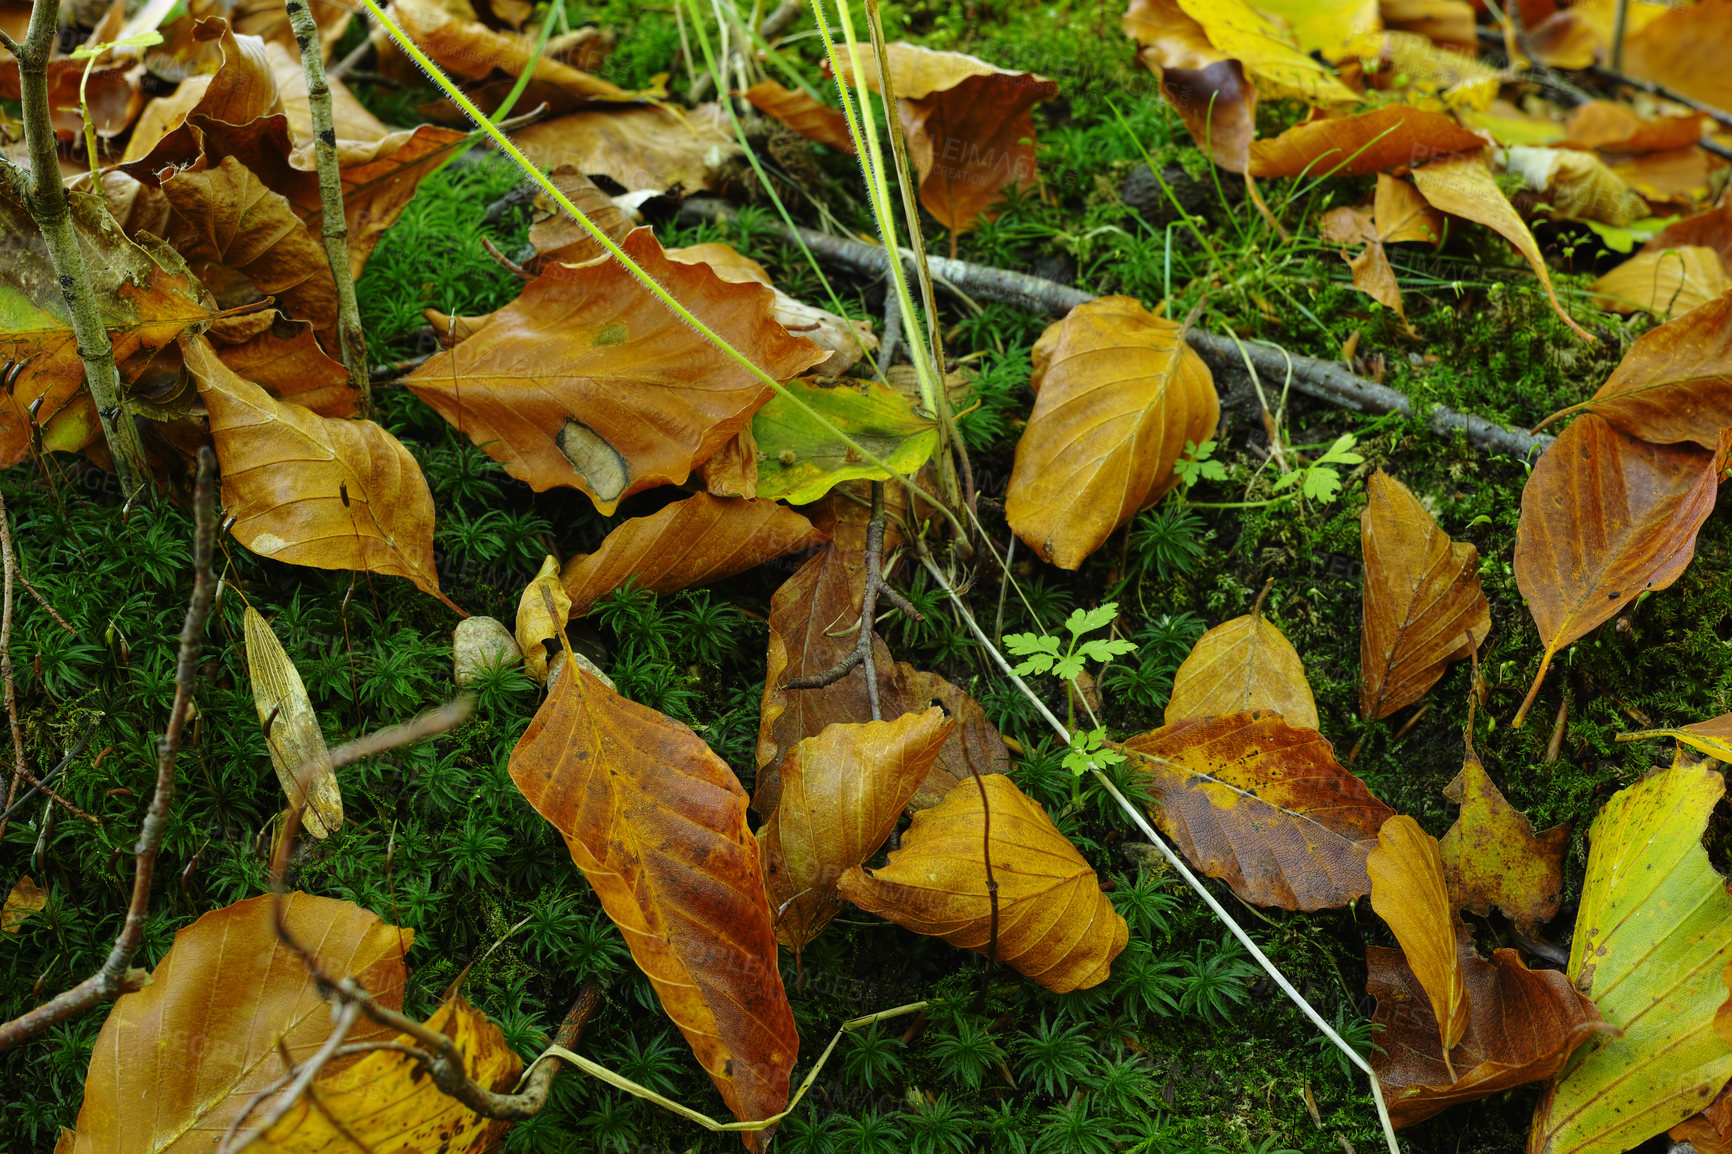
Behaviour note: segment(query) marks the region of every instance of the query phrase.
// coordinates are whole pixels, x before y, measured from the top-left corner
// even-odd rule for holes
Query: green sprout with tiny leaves
[[[1084,640],[1085,635],[1110,625],[1118,616],[1117,602],[1107,602],[1092,610],[1074,609],[1063,625],[1070,636],[1068,648],[1062,638],[1047,634],[1023,633],[1004,635],[1005,650],[1012,656],[1022,658],[1012,671],[1018,676],[1049,673],[1074,685],[1088,661],[1110,662],[1113,658],[1134,652],[1138,646],[1131,641],[1114,638]],[[1079,778],[1092,767],[1101,767],[1124,761],[1123,755],[1105,747],[1105,728],[1098,725],[1090,730],[1073,729],[1069,751],[1063,759],[1063,765]],[[1083,695],[1077,693],[1072,695],[1073,701]]]

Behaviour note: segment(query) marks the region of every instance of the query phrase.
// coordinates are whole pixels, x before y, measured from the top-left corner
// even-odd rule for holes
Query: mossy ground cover
[[[1024,750],[1013,773],[1094,863],[1132,927],[1132,945],[1096,990],[1057,997],[998,969],[979,1003],[980,959],[858,914],[843,917],[784,972],[808,1055],[847,1017],[924,998],[931,1009],[849,1039],[776,1146],[790,1152],[1330,1151],[1381,1147],[1368,1091],[1139,841],[1098,789],[1080,787],[1026,705],[994,677],[935,590],[916,577],[910,590],[928,620],[885,625],[896,655],[964,685]],[[1249,379],[1221,374],[1228,479],[1142,515],[1074,575],[1019,561],[1004,630],[1050,627],[1071,608],[1116,599],[1140,652],[1103,679],[1108,726],[1119,737],[1157,726],[1173,670],[1202,629],[1244,612],[1271,577],[1267,611],[1304,658],[1326,734],[1381,797],[1440,836],[1453,818],[1440,792],[1461,765],[1470,670],[1459,664],[1428,697],[1425,712],[1364,726],[1357,718],[1360,481],[1385,467],[1423,499],[1451,535],[1477,545],[1493,617],[1474,741],[1503,791],[1541,827],[1572,821],[1565,915],[1546,937],[1563,948],[1597,806],[1665,755],[1657,745],[1615,744],[1619,731],[1697,720],[1732,709],[1732,528],[1714,517],[1684,578],[1567,651],[1525,730],[1507,729],[1541,650],[1510,569],[1524,467],[1398,418],[1370,419],[1292,399],[1287,416],[1294,445],[1321,445],[1352,431],[1366,457],[1337,501],[1206,508],[1268,499],[1273,473],[1248,447],[1264,438]],[[1352,289],[1341,257],[1312,239],[1282,243],[1188,143],[1118,30],[1119,6],[1090,1],[1041,7],[936,2],[887,6],[888,34],[1056,77],[1064,96],[1037,110],[1042,185],[957,243],[960,257],[1128,295],[1314,356],[1336,356],[1349,337],[1412,397],[1526,425],[1591,393],[1637,332],[1610,315],[1576,310],[1601,340],[1588,348],[1559,323],[1525,267],[1484,231],[1458,227],[1440,252],[1397,258],[1417,339]],[[417,928],[406,1008],[424,1017],[456,978],[526,1059],[536,1054],[585,979],[612,983],[583,1049],[628,1076],[718,1117],[724,1111],[555,835],[512,787],[506,758],[539,704],[538,689],[514,672],[482,685],[476,719],[450,738],[343,772],[348,828],[297,853],[293,883]],[[14,1015],[99,965],[124,911],[132,840],[148,794],[189,576],[190,523],[173,507],[121,509],[103,473],[58,461],[0,476],[26,576],[75,628],[68,635],[28,595],[17,598],[13,649],[26,743],[38,766],[93,729],[60,786],[99,826],[30,803],[15,815],[3,854],[50,889],[48,909],[0,941],[0,1018]],[[284,567],[231,546],[141,963],[154,965],[181,925],[265,887],[264,853],[280,803],[238,643],[244,604],[266,613],[305,677],[330,741],[403,718],[452,694],[448,611],[402,582]],[[580,638],[629,696],[691,724],[751,786],[768,598],[786,572],[772,569],[660,600],[628,590],[599,605]],[[530,492],[403,389],[382,389],[382,420],[419,458],[438,501],[441,581],[459,605],[508,620],[542,555],[588,552],[613,524],[668,499],[645,493],[604,521],[579,494]],[[431,178],[371,259],[359,289],[373,357],[382,362],[427,351],[422,309],[478,314],[511,300],[519,282],[484,254],[483,236],[511,255],[527,243],[521,214],[482,219],[519,178],[488,158]],[[979,407],[965,425],[982,494],[1001,496],[1028,399],[1028,349],[1049,319],[947,301],[941,320],[950,354],[973,369]],[[1390,939],[1368,908],[1302,916],[1249,909],[1218,891],[1299,987],[1352,1038],[1370,1044],[1362,947]],[[726,1151],[738,1146],[569,1072],[543,1115],[511,1131],[511,1151]],[[100,1010],[0,1058],[0,1146],[44,1150],[74,1117]],[[662,72],[685,84],[672,15],[613,0],[569,9],[620,34],[608,78],[633,88]],[[1470,1153],[1522,1146],[1532,1089],[1494,1097],[1407,1132],[1414,1150]],[[765,234],[764,192],[741,172],[733,189],[754,205],[730,226],[661,227],[670,244],[723,237],[765,264],[794,296],[826,299],[806,261]],[[850,227],[869,227],[855,173],[842,157],[813,155],[804,188]],[[1325,208],[1358,201],[1367,181],[1263,189],[1302,239]],[[1582,237],[1545,233],[1571,301],[1598,258]],[[1126,196],[1148,164],[1204,223],[1186,228],[1164,195]],[[832,279],[847,312],[879,316],[883,286]],[[383,115],[425,96],[360,88]],[[1507,923],[1476,921],[1481,946],[1510,943]],[[1558,757],[1546,754],[1559,701],[1570,717]],[[976,605],[995,599],[997,575],[982,573]],[[1005,537],[1002,515],[985,500],[987,528]]]

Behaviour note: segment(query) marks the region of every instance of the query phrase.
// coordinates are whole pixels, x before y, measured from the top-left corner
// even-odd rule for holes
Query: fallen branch
[[[344,209],[330,88],[326,78],[321,37],[306,0],[287,0],[286,8],[301,57],[306,79],[321,199],[323,240],[329,266],[336,285],[338,305],[337,327],[342,359],[357,395],[357,417],[364,419],[372,416],[371,381],[349,254],[347,224]]]
[[[51,113],[47,69],[57,37],[59,6],[57,0],[35,0],[23,44],[0,31],[0,45],[14,54],[19,71],[24,135],[30,162],[29,175],[8,160],[0,159],[0,178],[22,203],[40,230],[57,280],[70,313],[73,333],[102,431],[126,500],[151,492],[150,472],[139,430],[126,406],[111,343],[72,216],[69,195],[63,183]]]
[[[1396,390],[1355,375],[1335,362],[1288,354],[1276,346],[1254,341],[1244,342],[1244,358],[1233,340],[1192,328],[1186,335],[1191,347],[1216,370],[1241,370],[1247,359],[1262,373],[1284,380],[1290,371],[1293,389],[1320,401],[1359,412],[1423,417],[1430,428],[1445,435],[1458,431],[1485,450],[1525,458],[1549,445],[1554,438],[1505,427],[1487,419],[1439,405],[1422,413],[1410,398]],[[1059,314],[1098,298],[1088,292],[1026,274],[935,256],[928,257],[935,283],[984,299],[1012,305],[1032,313]],[[763,223],[754,228],[791,244],[803,243],[820,261],[864,275],[886,275],[890,263],[881,247],[802,228]],[[736,211],[718,200],[693,200],[682,203],[680,215],[690,220],[727,223]]]
[[[157,781],[135,848],[135,876],[126,918],[106,961],[97,973],[39,1007],[0,1026],[1,1053],[98,1004],[139,986],[147,975],[131,968],[131,962],[143,939],[157,854],[167,830],[175,782],[175,765],[186,720],[190,715],[195,681],[214,594],[212,563],[216,525],[216,456],[208,446],[200,449],[195,496],[194,583],[181,634],[175,681],[175,694],[168,722],[157,748]]]

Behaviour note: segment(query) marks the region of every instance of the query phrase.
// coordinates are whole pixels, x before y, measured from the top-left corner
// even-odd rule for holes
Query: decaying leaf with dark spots
[[[1528,818],[1508,803],[1470,749],[1460,774],[1444,789],[1444,796],[1461,807],[1457,820],[1439,843],[1451,897],[1455,907],[1486,915],[1493,906],[1503,909],[1523,932],[1533,936],[1558,913],[1563,886],[1562,859],[1569,843],[1570,828],[1567,822],[1536,835]]]

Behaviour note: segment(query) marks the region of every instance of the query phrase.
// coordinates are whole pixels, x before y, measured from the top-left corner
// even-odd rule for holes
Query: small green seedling
[[[1229,475],[1227,467],[1223,462],[1212,459],[1218,443],[1211,439],[1199,444],[1186,440],[1183,456],[1174,464],[1174,472],[1179,475],[1181,488],[1187,492],[1201,480],[1226,481]]]
[[[163,42],[160,33],[153,28],[116,41],[76,47],[70,55],[73,60],[83,59],[87,62],[80,80],[78,112],[83,122],[83,131],[93,183],[100,180],[96,128],[88,106],[86,90],[91,73],[98,60],[114,49],[149,47]]]
[[[1338,496],[1342,488],[1341,472],[1333,466],[1355,466],[1364,462],[1363,456],[1351,450],[1358,440],[1352,433],[1343,433],[1315,460],[1305,467],[1280,476],[1273,485],[1273,491],[1278,492],[1299,484],[1304,498],[1323,504],[1330,503]]]
[[[1030,633],[1008,634],[1003,639],[1006,650],[1013,656],[1024,658],[1012,671],[1018,676],[1049,673],[1073,683],[1089,661],[1109,662],[1115,657],[1136,651],[1136,644],[1119,638],[1083,640],[1084,635],[1107,626],[1118,616],[1117,602],[1107,602],[1092,610],[1075,609],[1064,623],[1071,641],[1061,654],[1062,639],[1051,635]],[[1102,767],[1124,761],[1123,755],[1104,747],[1105,729],[1099,726],[1089,731],[1074,730],[1063,764],[1080,778],[1091,766]]]

